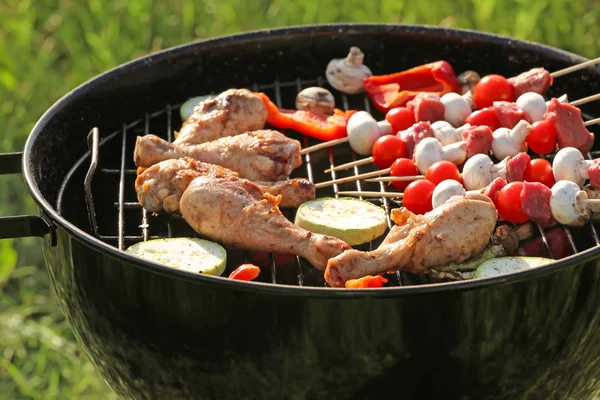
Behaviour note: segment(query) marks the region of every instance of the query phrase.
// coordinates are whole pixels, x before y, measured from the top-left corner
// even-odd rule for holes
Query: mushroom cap
[[[532,92],[528,92],[523,94],[516,100],[516,104],[525,112],[531,122],[542,121],[547,108],[546,102],[543,96],[538,93]]]
[[[462,125],[466,119],[471,113],[471,107],[465,98],[458,94],[453,92],[451,92],[443,95],[440,100],[443,104],[445,108],[444,115],[444,119],[452,125],[452,126],[457,127]]]
[[[414,150],[414,155],[415,163],[417,167],[421,174],[425,174],[430,166],[436,162],[443,160],[442,153],[443,149],[441,144],[437,139],[429,137],[421,140],[416,146]]]
[[[461,137],[457,131],[449,122],[445,121],[437,121],[433,123],[432,122],[431,126],[434,136],[443,146],[460,141]]]
[[[491,148],[492,152],[497,159],[503,159],[509,156],[513,157],[523,150],[523,145],[515,142],[511,136],[511,130],[507,128],[502,127],[493,132],[493,139]]]
[[[445,203],[449,199],[454,196],[465,196],[466,192],[464,188],[457,180],[448,179],[439,183],[435,188],[432,194],[432,203],[433,209]]]
[[[331,115],[335,107],[335,101],[334,97],[329,90],[321,87],[308,87],[299,92],[296,98],[296,109],[314,112],[327,115]]]
[[[554,158],[552,168],[554,177],[557,182],[562,180],[573,181],[578,187],[583,186],[585,180],[579,172],[578,166],[584,161],[584,157],[578,149],[571,147],[565,147],[558,151]]]
[[[476,154],[467,160],[464,165],[462,173],[464,185],[467,190],[475,190],[483,188],[492,182],[491,171],[491,167],[493,166],[493,162],[490,157],[484,154]]]
[[[363,83],[363,79],[373,75],[371,71],[367,66],[363,64],[364,55],[358,47],[351,47],[348,56],[345,58],[334,59],[329,62],[326,69],[326,77],[329,84],[335,89],[344,93],[351,94],[359,93],[364,90]]]
[[[580,226],[586,224],[590,216],[590,211],[586,204],[581,201],[587,199],[587,194],[574,182],[566,180],[562,180],[555,183],[551,190],[550,204],[552,215],[556,221],[564,225],[573,226]]]
[[[349,118],[346,128],[350,146],[357,153],[361,155],[370,155],[374,144],[380,136],[378,123],[368,112],[362,111],[358,111]]]

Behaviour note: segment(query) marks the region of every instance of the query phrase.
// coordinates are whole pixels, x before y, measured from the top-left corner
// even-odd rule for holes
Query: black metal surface
[[[116,201],[123,213],[128,212],[127,170],[133,169],[132,157],[111,148],[110,141],[131,149],[129,140],[148,131],[149,124],[122,125],[137,120],[151,110],[160,110],[168,127],[174,116],[165,116],[164,104],[175,104],[195,95],[234,87],[312,79],[321,74],[330,58],[344,56],[350,46],[357,45],[366,53],[366,64],[379,74],[396,71],[438,59],[446,59],[459,71],[470,69],[509,76],[540,65],[552,71],[583,60],[577,56],[538,45],[473,32],[421,27],[377,25],[347,25],[298,28],[248,34],[187,45],[133,62],[90,81],[63,98],[42,117],[31,134],[24,151],[24,175],[34,199],[58,227],[56,247],[45,236],[43,248],[57,296],[82,345],[110,385],[123,396],[134,398],[310,398],[458,398],[463,399],[570,398],[585,399],[600,394],[600,283],[599,252],[588,230],[571,230],[580,253],[549,266],[508,276],[448,284],[393,287],[374,290],[343,290],[264,283],[246,283],[205,276],[195,276],[135,259],[119,251],[127,242],[127,229],[138,229],[144,215],[116,220],[113,205]],[[116,155],[98,168],[120,173],[95,175],[93,184],[98,224],[117,228],[112,244],[95,239],[90,230],[83,185],[89,162],[86,135],[92,127],[99,127],[101,134],[118,131],[118,140],[100,140]],[[568,92],[572,99],[600,92],[600,74],[592,68],[554,81],[550,96]],[[597,104],[581,107],[591,114],[599,115]],[[274,275],[278,283],[286,273],[279,268]],[[322,172],[312,169],[314,181]]]
[[[0,217],[0,239],[10,238],[33,237],[31,236],[42,237],[52,232],[52,225],[42,217],[34,216],[12,216],[8,217]]]
[[[0,175],[5,174],[10,174],[19,173],[23,170],[21,168],[22,163],[22,159],[23,153],[21,152],[16,152],[14,153],[10,153],[0,154]]]

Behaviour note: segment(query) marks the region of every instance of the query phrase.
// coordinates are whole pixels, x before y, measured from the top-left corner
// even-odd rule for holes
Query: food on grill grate
[[[553,98],[549,102],[544,119],[552,124],[555,128],[558,141],[558,148],[572,147],[576,148],[585,154],[590,151],[594,143],[594,134],[587,130],[581,117],[581,112],[578,108],[568,104],[560,103],[557,99]]]
[[[189,272],[220,276],[225,269],[227,260],[227,254],[224,248],[219,244],[202,239],[183,237],[178,238],[166,238],[150,240],[137,243],[126,249],[126,252],[138,257],[145,259],[167,266]]]
[[[547,258],[535,257],[518,256],[516,257],[501,257],[488,260],[481,264],[474,272],[473,277],[475,279],[490,277],[512,273],[520,271],[545,265],[555,261]]]
[[[391,124],[385,120],[378,122],[367,112],[363,111],[358,111],[349,118],[346,129],[349,144],[353,151],[361,155],[366,155],[370,154],[375,143],[380,137],[392,134],[392,129]]]
[[[208,176],[202,176],[193,180],[181,197],[180,208],[182,216],[196,232],[220,243],[243,249],[259,251],[267,251],[299,255],[309,261],[312,265],[321,270],[325,268],[329,259],[350,248],[348,244],[336,238],[312,233],[296,226],[283,216],[278,208],[279,198],[263,193],[259,187],[244,179],[232,177],[224,178],[216,178]]]
[[[296,140],[291,139],[279,132],[271,130],[258,130],[237,135],[218,139],[211,142],[195,145],[176,145],[151,134],[142,136],[137,138],[134,154],[134,162],[137,167],[149,167],[161,161],[174,158],[191,157],[200,161],[216,164],[235,171],[245,178],[258,181],[275,181],[287,179],[293,170],[302,164],[300,153],[300,143]]]
[[[192,114],[183,124],[180,130],[174,134],[176,138],[173,144],[182,145],[199,144],[212,141],[222,137],[232,136],[249,131],[263,129],[267,118],[267,110],[260,97],[246,89],[229,89],[215,97],[204,100],[195,106]]]
[[[204,163],[188,157],[178,159],[165,160],[146,169],[136,177],[135,185],[138,201],[147,211],[156,212],[163,210],[169,213],[179,213],[179,199],[192,180],[200,176],[225,177],[239,177],[237,173],[228,169],[212,164]],[[273,182],[254,182],[265,192],[274,196],[282,195],[280,207],[296,207],[305,202],[315,198],[315,189],[313,184],[305,179],[299,178]]]
[[[406,103],[406,107],[413,110],[415,115],[415,121],[427,121],[431,123],[445,119],[445,114],[446,108],[440,99],[440,95],[436,93],[421,92],[415,96],[412,100]],[[469,115],[470,113],[470,106],[469,108]],[[457,95],[461,99],[463,98]]]
[[[363,91],[363,80],[368,77],[372,76],[372,72],[367,66],[363,64],[364,60],[364,54],[358,47],[354,46],[350,48],[348,55],[344,58],[332,59],[327,65],[325,73],[328,83],[334,88],[344,93],[351,94],[359,93]]]
[[[319,87],[311,87],[304,89],[298,93],[295,104],[297,110],[302,110],[317,113],[328,115],[333,114],[335,107],[335,100],[332,94],[326,89]]]
[[[386,214],[383,208],[376,206],[369,202],[352,198],[323,198],[303,203],[297,210],[294,223],[298,226],[309,231],[335,237],[342,240],[352,246],[369,242],[383,235],[387,228]]]
[[[554,158],[552,165],[553,174],[556,180],[568,180],[573,182],[582,187],[584,183],[588,178],[590,181],[590,185],[595,188],[600,188],[600,159],[590,160],[586,160],[577,148],[567,147],[558,151]]]
[[[496,208],[489,198],[480,194],[469,194],[464,197],[454,197],[440,207],[424,215],[417,215],[403,208],[392,210],[392,218],[397,225],[393,227],[386,238],[376,250],[368,252],[349,250],[329,260],[325,274],[326,281],[333,287],[342,287],[347,280],[370,275],[376,275],[391,271],[402,270],[421,274],[430,268],[454,262],[461,262],[479,254],[485,249],[495,228],[497,217]]]
[[[545,68],[535,68],[508,79],[508,82],[514,87],[514,93],[517,98],[523,94],[529,92],[534,92],[542,95],[546,93],[552,84],[553,80],[552,75]]]
[[[231,279],[238,280],[251,281],[257,278],[260,273],[260,268],[252,264],[242,264],[237,268],[233,271],[232,271],[228,277]]]
[[[180,114],[182,122],[184,122],[191,117],[193,113],[196,106],[201,102],[208,99],[215,97],[210,95],[203,95],[201,96],[197,96],[190,98],[183,103],[180,108]]]

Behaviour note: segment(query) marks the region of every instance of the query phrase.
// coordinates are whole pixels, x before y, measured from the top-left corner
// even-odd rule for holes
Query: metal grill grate
[[[93,128],[88,138],[90,153],[83,158],[90,157],[90,164],[84,181],[86,202],[91,232],[99,239],[108,243],[115,243],[120,250],[138,241],[165,237],[160,235],[151,235],[152,231],[164,231],[164,229],[154,229],[156,224],[165,224],[168,238],[184,235],[171,217],[160,221],[154,221],[137,201],[126,201],[125,199],[135,193],[133,185],[126,185],[126,179],[136,175],[136,169],[128,166],[128,160],[132,159],[133,149],[128,142],[133,137],[151,132],[171,141],[173,129],[173,110],[178,110],[181,104],[172,105],[167,104],[164,109],[153,113],[146,113],[143,117],[129,124],[123,124],[122,128],[100,141],[98,128]],[[100,232],[91,186],[93,178],[101,176],[118,177],[118,200],[109,205],[103,203],[102,207],[111,207],[117,213],[115,234]],[[320,272],[295,255],[295,282],[278,278],[278,268],[274,254],[269,254],[268,261],[270,267],[268,272],[262,271],[259,279],[276,283],[318,286],[326,285]],[[253,85],[249,90],[266,92],[280,107],[288,105],[284,104],[282,90],[294,89],[296,93],[309,86],[323,86],[323,77],[313,80],[277,81],[267,85]],[[320,151],[328,151],[328,165],[318,165],[311,154],[304,155],[305,177],[315,184],[315,172],[341,164],[338,156],[334,156],[336,149],[329,148]],[[570,228],[563,227],[574,254],[591,246],[578,244],[587,240],[576,240],[586,235],[585,228],[593,240],[592,246],[600,243],[593,221],[574,234]],[[100,167],[103,163],[101,147],[120,140],[120,164],[118,168]],[[398,272],[389,277],[388,285],[400,286],[432,282],[432,278],[427,275],[419,276]],[[401,204],[382,196],[378,201],[370,197],[369,200],[384,207],[387,215],[388,229],[393,226],[389,213],[393,207]],[[371,112],[369,97],[365,96],[353,97],[353,108]],[[537,231],[548,254],[553,257],[546,235],[541,226],[537,225]],[[350,101],[348,96],[336,93],[336,103],[342,105],[343,110],[349,110]],[[134,233],[127,231],[125,223],[131,219],[141,222]],[[64,189],[73,173],[68,173],[59,198],[59,209]],[[305,148],[314,140],[304,136],[299,138]],[[370,250],[377,246],[377,242],[372,242],[359,249]],[[353,167],[351,174],[358,175],[365,167]],[[339,184],[333,184],[333,195],[338,198]],[[361,181],[352,182],[359,191],[363,189]],[[356,157],[347,144],[347,152],[353,161]],[[379,191],[386,192],[386,184],[379,182]],[[330,171],[330,179],[334,180],[338,177],[335,171]],[[239,251],[244,254],[243,259],[248,263],[249,253]],[[588,157],[598,156],[600,152],[592,152]],[[317,197],[323,197],[321,188],[317,192]],[[157,129],[162,125],[164,134]],[[544,157],[551,160],[553,155]],[[106,154],[107,160],[112,155]],[[158,122],[161,118],[167,121]],[[296,133],[287,132],[292,136]]]

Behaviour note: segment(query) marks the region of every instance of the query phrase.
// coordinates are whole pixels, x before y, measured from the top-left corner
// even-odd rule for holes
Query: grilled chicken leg
[[[174,158],[189,157],[208,163],[216,164],[235,171],[243,178],[258,181],[275,181],[287,179],[292,171],[303,163],[300,154],[300,143],[276,131],[270,130],[258,130],[234,136],[224,137],[204,144],[179,146],[168,142],[154,135],[150,134],[137,138],[134,154],[134,162],[137,167],[149,167],[161,161]]]
[[[188,157],[179,159],[165,160],[150,167],[139,174],[136,180],[135,185],[138,201],[147,211],[156,212],[163,210],[170,213],[179,213],[179,199],[192,180],[200,176],[225,177],[238,177],[237,173],[228,169],[212,164],[200,162]],[[297,207],[304,202],[315,198],[315,186],[306,179],[291,179],[277,182],[256,182],[263,192],[268,193],[274,196],[282,195],[280,207]]]
[[[295,254],[307,259],[312,265],[321,270],[325,268],[329,259],[352,247],[337,238],[309,232],[293,224],[282,215],[278,207],[279,198],[263,193],[259,187],[247,180],[233,177],[219,178],[203,176],[193,180],[181,197],[180,208],[182,216],[195,231],[204,236],[223,244],[250,250]]]
[[[328,261],[325,278],[330,286],[343,287],[347,280],[372,275],[382,274],[389,271],[404,270],[420,274],[429,268],[453,262],[461,262],[478,254],[486,247],[494,230],[497,219],[497,212],[495,206],[487,196],[480,194],[469,194],[464,197],[455,196],[439,207],[423,215],[416,215],[403,208],[392,211],[392,218],[396,224],[382,243],[376,250],[368,252],[349,250]]]
[[[185,145],[205,143],[223,137],[236,135],[248,131],[263,129],[267,118],[267,110],[261,98],[247,89],[230,89],[215,97],[201,102],[194,108],[193,113],[184,123],[180,131],[175,133],[176,140],[173,142],[178,145]]]

